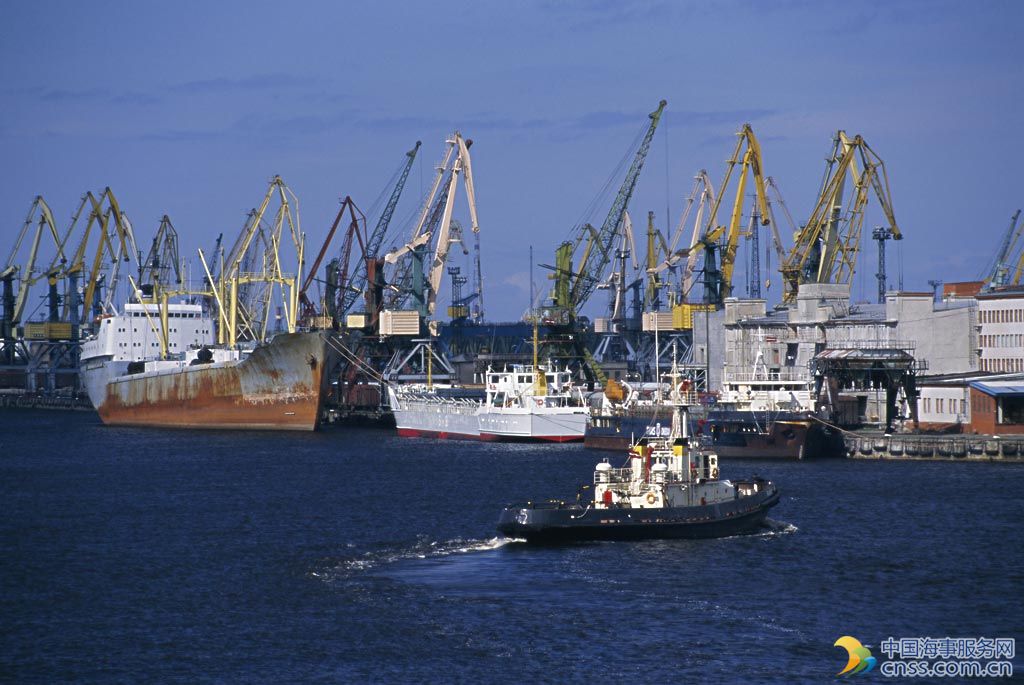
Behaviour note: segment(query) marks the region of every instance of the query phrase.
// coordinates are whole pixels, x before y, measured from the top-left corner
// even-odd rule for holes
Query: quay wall
[[[844,436],[847,457],[859,459],[951,460],[1013,461],[1024,462],[1024,436],[963,435],[887,435],[849,434]]]

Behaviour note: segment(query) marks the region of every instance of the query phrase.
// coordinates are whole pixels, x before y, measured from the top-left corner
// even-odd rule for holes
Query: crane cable
[[[337,352],[347,361],[366,373],[378,382],[384,382],[384,377],[374,369],[365,363],[358,355],[339,340],[333,336],[327,336],[326,339],[329,346]]]

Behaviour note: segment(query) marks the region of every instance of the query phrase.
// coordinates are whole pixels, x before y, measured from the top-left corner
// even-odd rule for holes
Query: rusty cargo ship
[[[157,345],[155,328],[147,321],[152,315],[147,304],[127,304],[122,313],[100,319],[97,333],[82,344],[81,377],[91,400],[104,424],[166,427],[313,431],[319,425],[326,382],[329,346],[325,334],[318,332],[283,333],[249,349],[220,347],[213,344],[214,322],[197,304],[170,305],[165,343],[170,353],[164,359],[151,354]]]

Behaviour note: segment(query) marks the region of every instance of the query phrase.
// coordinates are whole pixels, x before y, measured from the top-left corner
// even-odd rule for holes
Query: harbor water
[[[804,682],[830,680],[846,664],[846,653],[832,644],[842,635],[854,636],[874,651],[885,637],[1024,637],[1024,546],[1019,542],[1024,513],[1024,467],[1020,464],[835,460],[817,462],[723,461],[722,477],[764,475],[780,485],[782,499],[763,534],[717,540],[595,544],[537,548],[495,537],[499,509],[510,501],[575,497],[576,485],[589,482],[594,464],[609,455],[574,445],[527,445],[400,438],[385,430],[331,428],[311,435],[104,427],[93,413],[13,410],[0,414],[0,627],[0,680],[15,682],[616,682]]]

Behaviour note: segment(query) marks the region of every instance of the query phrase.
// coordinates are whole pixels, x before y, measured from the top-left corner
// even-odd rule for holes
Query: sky
[[[6,170],[0,188],[0,258],[5,258],[36,194],[44,196],[63,227],[85,191],[111,186],[145,246],[167,213],[180,234],[183,254],[209,251],[218,232],[231,241],[275,174],[281,176],[298,198],[308,254],[318,250],[345,195],[366,211],[380,195],[416,140],[424,143],[388,235],[402,239],[453,129],[472,139],[487,319],[517,320],[528,306],[530,245],[537,263],[553,263],[555,249],[582,219],[600,224],[614,193],[600,193],[662,98],[668,105],[629,208],[640,237],[649,210],[663,231],[673,231],[697,170],[705,168],[719,184],[740,127],[750,122],[761,143],[765,172],[776,179],[797,222],[810,215],[835,130],[861,135],[886,163],[896,217],[905,240],[889,245],[890,283],[901,269],[905,290],[929,290],[928,280],[973,280],[986,269],[1014,211],[1024,204],[1024,139],[1017,125],[1024,100],[1024,62],[1018,41],[1024,6],[1018,2],[655,2],[343,2],[8,2],[0,29],[0,157]],[[875,299],[876,248],[866,240],[853,289],[854,300]],[[882,220],[872,197],[864,233]],[[543,268],[535,267],[537,288],[548,288]],[[588,309],[599,315],[605,297],[598,293]],[[455,214],[467,224],[464,195]],[[779,299],[778,274],[768,299]]]

